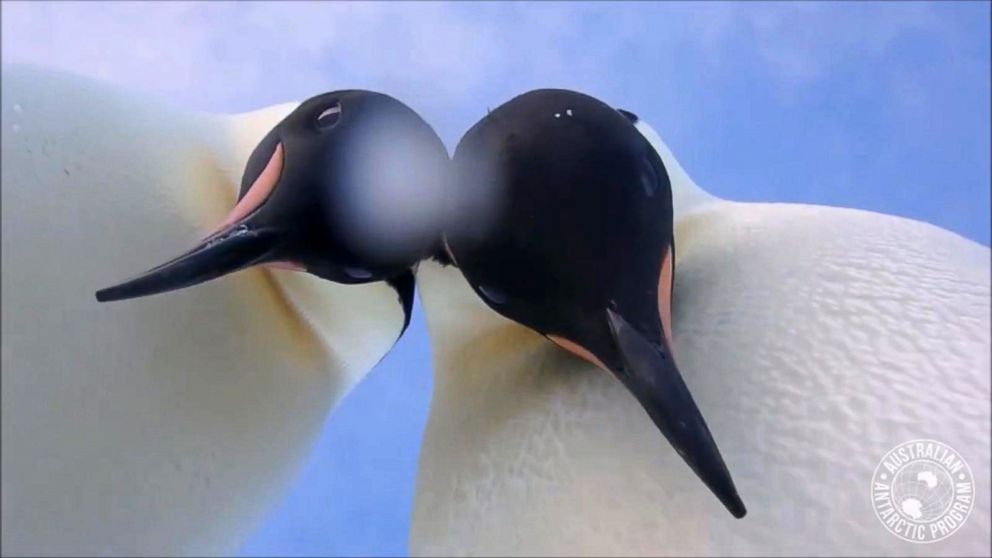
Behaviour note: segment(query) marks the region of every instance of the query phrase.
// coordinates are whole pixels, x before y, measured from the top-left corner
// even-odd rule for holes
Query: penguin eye
[[[316,126],[318,130],[325,131],[336,125],[340,119],[342,110],[340,102],[335,100],[331,105],[323,110],[316,118]]]

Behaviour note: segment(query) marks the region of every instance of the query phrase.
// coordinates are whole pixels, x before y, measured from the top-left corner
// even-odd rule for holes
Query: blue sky
[[[638,114],[656,128],[694,180],[716,195],[737,200],[820,203],[881,211],[931,222],[988,246],[990,239],[990,3],[939,3],[622,3],[540,4],[279,3],[48,4],[4,2],[2,10],[3,62],[36,62],[107,80],[192,110],[238,112],[340,88],[368,88],[386,92],[408,103],[433,124],[449,147],[487,110],[526,90],[546,86],[577,89]],[[402,342],[334,412],[297,484],[245,545],[243,554],[399,554],[404,553],[418,449],[430,397],[430,353],[420,309]]]

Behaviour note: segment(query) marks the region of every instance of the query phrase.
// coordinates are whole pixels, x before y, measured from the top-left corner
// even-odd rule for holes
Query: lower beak
[[[209,236],[199,245],[186,253],[139,276],[117,285],[96,291],[96,299],[101,302],[128,299],[157,294],[192,286],[261,263],[273,260],[273,253],[279,246],[279,239],[282,235],[272,229],[257,229],[243,223]]]
[[[738,494],[726,465],[707,426],[667,348],[652,344],[620,315],[611,310],[607,310],[610,329],[623,363],[623,369],[614,373],[636,397],[659,429],[689,466],[720,500],[733,516],[741,519],[746,513],[746,509]]]

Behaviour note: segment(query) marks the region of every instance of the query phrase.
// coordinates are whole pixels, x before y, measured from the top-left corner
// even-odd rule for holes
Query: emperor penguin
[[[12,67],[3,70],[3,373],[2,531],[4,554],[231,555],[282,493],[317,435],[326,415],[393,345],[409,322],[414,286],[406,261],[435,238],[421,218],[398,223],[374,211],[375,201],[429,182],[448,164],[448,153],[431,128],[413,110],[389,96],[369,91],[342,90],[245,114],[226,116],[185,112],[81,78],[34,68]],[[151,264],[199,235],[194,249],[133,279],[98,292],[97,299],[107,301],[149,295],[197,284],[237,270],[250,269],[198,288],[126,304],[98,304],[92,292],[132,269]]]
[[[909,219],[850,209],[792,204],[735,203],[711,196],[695,184],[651,127],[634,114],[573,91],[539,90],[520,95],[491,112],[465,134],[453,155],[452,216],[444,230],[444,249],[418,267],[417,279],[434,353],[434,391],[421,454],[409,548],[414,555],[988,555],[990,528],[990,332],[990,250],[945,230]],[[924,437],[955,447],[975,475],[972,514],[954,535],[933,544],[913,544],[888,533],[873,510],[871,484],[874,469],[893,446]]]

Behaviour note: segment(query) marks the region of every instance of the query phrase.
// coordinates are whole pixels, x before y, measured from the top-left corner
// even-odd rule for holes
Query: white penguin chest
[[[885,531],[870,506],[869,487],[874,467],[889,448],[911,438],[932,437],[959,449],[975,471],[977,494],[989,488],[989,303],[988,250],[921,223],[857,211],[786,205],[720,204],[679,223],[674,310],[676,358],[751,513],[743,520],[732,519],[669,446],[631,395],[613,378],[557,348],[537,334],[469,305],[473,294],[455,270],[426,265],[418,275],[435,353],[435,391],[421,459],[411,544],[413,554],[795,554],[817,549],[830,553],[932,553],[934,549],[908,544]],[[977,502],[969,523],[942,547],[949,553],[987,553],[989,503]]]

